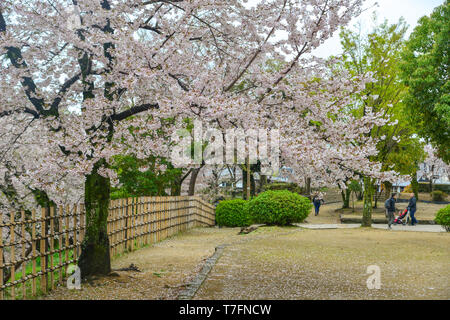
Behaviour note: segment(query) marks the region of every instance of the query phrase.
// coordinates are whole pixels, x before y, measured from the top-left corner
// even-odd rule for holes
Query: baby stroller
[[[408,209],[406,208],[403,212],[402,211],[398,217],[394,219],[394,224],[399,224],[406,225],[407,223]]]

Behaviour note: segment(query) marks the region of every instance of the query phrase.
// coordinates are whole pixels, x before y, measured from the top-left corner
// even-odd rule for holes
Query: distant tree
[[[450,58],[449,54],[450,18],[450,2],[446,0],[442,5],[437,7],[430,16],[425,16],[420,19],[418,25],[414,30],[406,44],[401,65],[403,82],[408,88],[408,93],[405,99],[405,104],[412,125],[416,127],[421,135],[429,140],[437,149],[439,157],[448,163],[450,159],[450,89],[449,72]]]
[[[344,51],[344,62],[341,66],[353,74],[360,75],[372,73],[373,81],[367,85],[357,98],[357,102],[352,107],[352,111],[356,117],[364,116],[368,107],[375,113],[380,114],[382,118],[387,119],[387,123],[375,126],[366,135],[378,141],[376,145],[377,153],[370,156],[370,160],[381,164],[381,171],[394,170],[401,174],[410,175],[416,172],[417,164],[423,157],[423,149],[418,137],[405,116],[405,104],[401,101],[406,89],[399,79],[400,72],[399,65],[407,26],[402,18],[398,23],[390,24],[386,21],[375,27],[373,31],[366,35],[360,32],[347,29],[341,31],[341,41]],[[377,200],[372,205],[372,200],[375,193],[374,186],[377,180],[384,183],[386,192],[390,191],[393,182],[388,179],[378,179],[364,175],[364,202],[363,225],[370,226],[372,207],[377,207]],[[351,194],[347,191],[347,198]],[[346,202],[348,208],[348,198]]]

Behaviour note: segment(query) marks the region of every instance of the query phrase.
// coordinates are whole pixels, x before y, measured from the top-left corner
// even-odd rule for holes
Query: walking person
[[[407,209],[408,209],[411,221],[411,226],[415,226],[418,223],[415,217],[416,207],[417,200],[414,194],[415,193],[411,193]]]
[[[392,193],[390,198],[385,202],[386,214],[387,219],[388,217],[388,229],[392,229],[391,225],[393,224],[394,220],[394,215],[396,211],[397,211],[395,206],[397,197],[397,195],[396,193]]]
[[[320,193],[315,193],[315,194],[312,200],[313,203],[315,208],[315,215],[316,217],[319,213],[319,211],[321,204],[325,203],[324,202],[323,198],[318,194]]]

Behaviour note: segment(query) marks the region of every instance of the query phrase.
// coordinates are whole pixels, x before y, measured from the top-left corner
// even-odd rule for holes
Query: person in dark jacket
[[[411,193],[407,209],[408,209],[411,220],[411,225],[413,226],[417,224],[418,223],[414,215],[415,215],[416,209],[416,205],[417,201],[415,196],[414,193]]]
[[[397,210],[395,206],[396,203],[397,195],[396,193],[392,193],[390,199],[389,197],[388,205],[386,209],[387,210],[388,226],[389,229],[392,229],[391,225],[393,224],[394,220],[395,213]]]
[[[315,209],[315,215],[316,217],[319,213],[320,206],[324,203],[324,201],[322,197],[320,197],[320,195],[316,193],[313,198],[312,201],[314,205]]]

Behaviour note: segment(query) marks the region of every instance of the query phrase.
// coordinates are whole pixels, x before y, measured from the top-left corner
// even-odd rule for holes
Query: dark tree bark
[[[189,185],[188,195],[191,196],[195,195],[195,186],[198,175],[201,169],[201,167],[199,168],[192,169],[191,176],[190,180]]]
[[[260,175],[260,192],[263,192],[264,190],[264,188],[267,183],[267,176],[263,175]]]
[[[385,199],[391,198],[390,197],[390,195],[392,191],[392,183],[388,181],[386,181],[385,183],[384,181],[385,190],[384,188]]]
[[[307,196],[310,197],[311,195],[311,177],[310,179],[309,177],[305,179],[305,183],[306,191]]]
[[[349,208],[349,203],[350,199],[351,191],[348,187],[346,190],[341,190],[341,194],[343,202],[343,204],[342,208]]]
[[[251,180],[250,187],[250,192],[252,197],[254,197],[256,194],[256,183],[254,177],[254,176],[252,173],[250,176],[250,182]]]
[[[417,180],[417,172],[413,172],[411,175],[411,186],[414,194],[416,198],[416,200],[419,200],[419,194],[418,196],[419,190],[419,184]]]
[[[366,227],[371,227],[372,219],[372,200],[374,192],[373,187],[373,182],[371,178],[369,177],[364,177],[364,206],[363,211],[362,222],[361,226]]]
[[[110,249],[107,231],[107,220],[109,208],[110,194],[110,179],[102,176],[98,173],[98,169],[107,162],[103,159],[95,164],[92,172],[86,176],[85,189],[86,228],[85,236],[81,246],[82,250],[78,264],[80,268],[82,277],[85,279],[93,275],[105,275],[111,273],[110,254]]]

